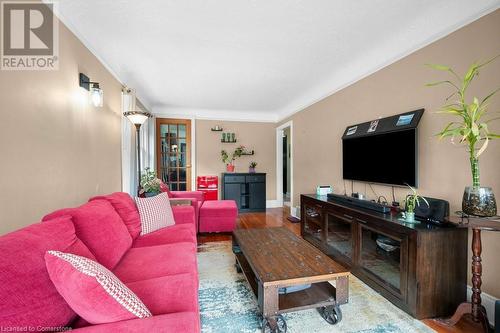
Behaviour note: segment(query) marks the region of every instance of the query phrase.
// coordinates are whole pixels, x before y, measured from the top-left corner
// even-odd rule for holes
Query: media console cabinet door
[[[407,296],[408,260],[408,240],[407,236],[395,234],[370,227],[360,222],[359,235],[360,246],[359,251],[359,266],[371,279],[375,279],[378,283],[386,286],[386,289],[405,302]]]

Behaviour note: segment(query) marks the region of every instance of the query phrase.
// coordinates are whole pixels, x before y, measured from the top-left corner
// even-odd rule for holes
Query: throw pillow
[[[168,195],[167,193],[162,193],[156,196],[145,198],[135,198],[141,220],[141,235],[145,235],[171,225],[175,225],[173,214]]]
[[[160,191],[162,192],[166,192],[170,198],[171,196],[172,198],[172,195],[168,185],[161,181],[160,184]]]
[[[50,278],[59,293],[76,313],[91,324],[99,324],[108,323],[130,319],[152,317],[151,313],[141,300],[110,271],[96,261],[77,255],[52,250],[45,253],[45,262]]]

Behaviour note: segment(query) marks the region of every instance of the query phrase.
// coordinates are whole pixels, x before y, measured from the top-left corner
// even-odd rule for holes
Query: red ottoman
[[[204,201],[204,202],[199,211],[199,232],[231,232],[235,229],[238,210],[234,200],[222,200],[210,201]]]

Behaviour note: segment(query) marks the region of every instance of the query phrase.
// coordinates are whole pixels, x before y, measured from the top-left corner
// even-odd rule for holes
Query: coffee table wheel
[[[264,318],[262,322],[262,333],[286,333],[287,331],[287,325],[285,320],[282,315],[276,315],[278,316],[268,319],[269,318]],[[272,328],[271,322],[274,321],[276,327]]]
[[[318,308],[317,309],[320,314],[329,324],[334,325],[338,323],[342,320],[342,313],[338,304]]]

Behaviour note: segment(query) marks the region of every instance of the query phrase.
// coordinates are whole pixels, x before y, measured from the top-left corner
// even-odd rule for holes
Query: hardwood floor
[[[286,227],[298,235],[300,235],[300,223],[292,223],[286,219],[289,216],[287,208],[274,208],[272,209],[267,209],[266,213],[246,213],[238,215],[237,228],[241,228],[246,229],[251,228]],[[447,327],[434,320],[430,319],[423,320],[422,322],[436,331],[440,333],[478,333],[482,332],[481,324],[473,322],[471,316],[464,316],[456,326],[452,327]],[[231,240],[231,234],[203,234],[198,236],[198,242],[201,243]]]

